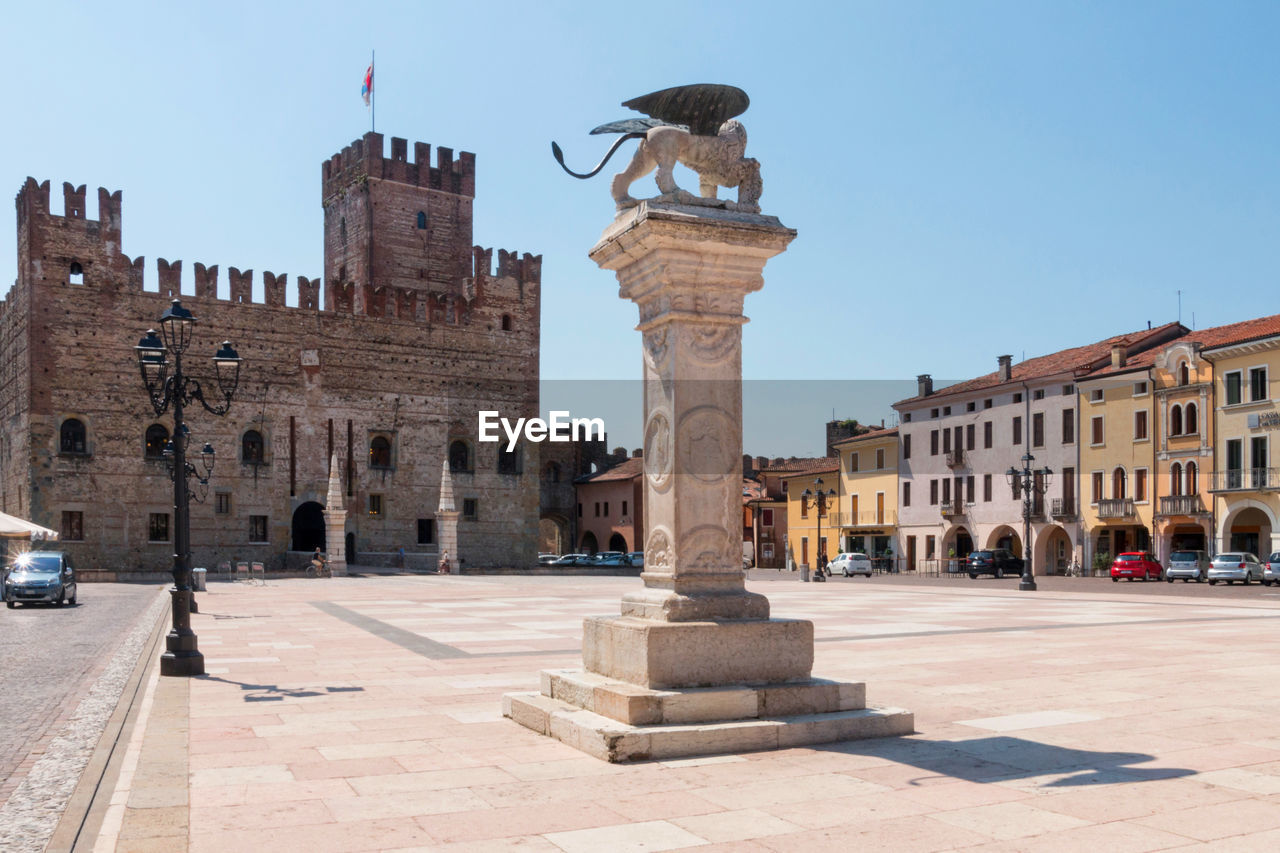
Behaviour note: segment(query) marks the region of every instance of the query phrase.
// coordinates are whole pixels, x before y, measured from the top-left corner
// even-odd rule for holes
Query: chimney
[[[1127,353],[1127,347],[1123,344],[1114,344],[1111,348],[1111,368],[1120,368],[1125,366]]]
[[[637,448],[632,451],[631,458],[642,458],[643,454],[643,448]]]
[[[918,396],[923,397],[933,394],[933,388],[931,375],[927,374],[922,374],[917,376],[918,390]]]
[[[999,380],[1002,382],[1007,382],[1011,380],[1011,355],[1000,355],[998,358],[998,366]]]

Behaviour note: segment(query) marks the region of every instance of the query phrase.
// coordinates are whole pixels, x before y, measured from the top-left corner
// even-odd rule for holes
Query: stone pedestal
[[[621,296],[638,304],[644,356],[644,587],[623,596],[620,617],[589,617],[584,623],[583,672],[544,672],[542,693],[507,695],[503,713],[521,723],[611,761],[757,749],[912,732],[913,716],[907,711],[866,709],[864,686],[811,679],[814,627],[806,620],[770,620],[768,598],[746,591],[741,561],[741,333],[745,295],[763,287],[763,266],[796,236],[774,217],[650,201],[620,213],[591,252],[592,260],[617,274]]]

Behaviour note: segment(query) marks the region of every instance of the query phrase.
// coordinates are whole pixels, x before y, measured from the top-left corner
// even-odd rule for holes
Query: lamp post
[[[1021,459],[1023,465],[1021,470],[1011,466],[1006,473],[1007,480],[1012,488],[1020,487],[1023,504],[1024,538],[1024,567],[1019,589],[1025,591],[1035,591],[1037,587],[1034,580],[1031,541],[1031,522],[1033,499],[1036,494],[1043,496],[1047,490],[1052,476],[1052,471],[1047,466],[1042,469],[1032,470],[1033,457],[1028,451]]]
[[[823,488],[824,482],[820,477],[814,480],[815,490],[805,489],[801,496],[803,505],[806,509],[812,505],[817,511],[817,549],[818,557],[815,561],[815,565],[819,565],[819,571],[823,571],[820,565],[821,557],[826,553],[821,535],[821,519],[829,498],[833,498],[836,494],[834,490],[828,489],[824,492]]]
[[[197,470],[185,460],[189,432],[184,421],[184,407],[197,401],[213,415],[222,416],[228,412],[238,383],[241,360],[229,341],[225,341],[212,357],[221,402],[215,406],[208,403],[199,380],[183,375],[182,357],[188,346],[196,319],[176,298],[158,321],[163,339],[151,328],[135,347],[142,379],[157,417],[172,407],[174,427],[166,455],[171,451],[174,509],[174,541],[172,607],[172,628],[166,639],[166,651],[161,658],[161,674],[165,676],[191,676],[204,674],[204,659],[197,646],[197,638],[189,625],[192,608],[188,477]],[[214,463],[213,447],[208,443],[201,454],[206,476],[198,479],[205,485]]]

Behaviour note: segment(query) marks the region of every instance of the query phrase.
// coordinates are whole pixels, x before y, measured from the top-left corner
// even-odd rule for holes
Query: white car
[[[1171,553],[1165,573],[1165,578],[1168,583],[1173,583],[1175,579],[1181,579],[1185,582],[1192,580],[1202,582],[1207,579],[1211,562],[1203,550],[1179,550]]]
[[[850,552],[838,554],[836,558],[829,564],[828,569],[834,574],[838,572],[847,577],[858,575],[872,576],[872,564],[868,555],[861,553]]]

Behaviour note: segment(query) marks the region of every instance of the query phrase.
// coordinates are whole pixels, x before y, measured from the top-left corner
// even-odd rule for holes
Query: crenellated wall
[[[184,367],[213,393],[209,357],[224,338],[233,342],[246,362],[230,416],[215,418],[196,405],[187,410],[194,443],[213,442],[218,459],[207,503],[192,506],[193,564],[210,566],[231,558],[280,561],[294,543],[295,521],[304,505],[326,500],[329,458],[340,458],[355,552],[432,552],[434,545],[417,543],[419,520],[434,518],[442,458],[451,440],[467,443],[472,467],[453,474],[457,502],[477,501],[476,519],[459,522],[461,556],[471,565],[531,565],[538,532],[538,447],[525,446],[520,474],[498,473],[497,445],[476,443],[476,411],[493,408],[512,418],[537,415],[541,256],[476,247],[470,242],[475,156],[438,147],[436,166],[429,166],[430,146],[417,144],[410,162],[405,140],[393,139],[386,158],[381,135],[368,134],[324,164],[326,281],[262,272],[260,297],[254,295],[254,271],[228,266],[224,295],[219,295],[219,266],[195,263],[184,286],[182,260],[156,259],[156,290],[143,290],[144,260],[121,252],[121,193],[99,189],[99,220],[86,218],[84,188],[64,184],[64,215],[50,212],[49,184],[28,179],[18,194],[18,281],[0,306],[0,415],[7,429],[0,441],[0,496],[4,508],[59,530],[66,512],[83,516],[84,539],[64,542],[84,569],[166,571],[171,564],[172,543],[148,541],[149,516],[171,512],[171,485],[163,460],[144,458],[144,431],[154,423],[171,426],[169,415],[156,419],[141,388],[133,345],[176,297],[199,319]],[[328,274],[342,265],[337,239],[342,214],[369,213],[362,227],[347,230],[368,260],[361,276]],[[71,417],[88,427],[85,453],[66,453],[59,446],[60,427]],[[241,461],[246,431],[260,432],[266,449],[261,464]],[[371,464],[370,442],[381,435],[393,445],[390,466]],[[268,518],[268,541],[249,541],[250,517]]]

